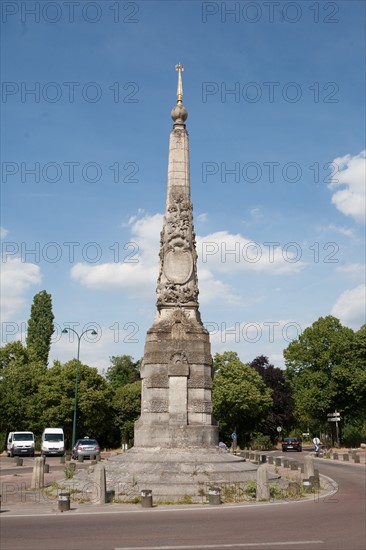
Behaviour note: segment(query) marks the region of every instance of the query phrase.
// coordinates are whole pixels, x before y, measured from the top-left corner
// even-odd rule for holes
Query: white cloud
[[[9,232],[8,230],[2,227],[0,227],[0,238],[2,239],[6,237]]]
[[[347,290],[342,293],[337,300],[330,313],[341,320],[342,324],[343,324],[352,328],[356,329],[365,323],[366,299],[366,286],[363,284],[351,289]]]
[[[264,218],[263,214],[259,208],[254,208],[250,210],[250,216],[251,216],[253,220],[257,222],[262,220]]]
[[[219,231],[208,235],[204,237],[197,237],[197,251],[199,258],[204,265],[211,270],[223,273],[229,273],[245,271],[266,272],[277,274],[291,273],[300,271],[306,265],[300,261],[302,253],[302,248],[299,243],[293,243],[284,249],[269,243],[263,244],[253,242],[239,234],[234,235],[224,231]]]
[[[127,290],[132,297],[139,297],[143,296],[150,297],[154,291],[158,273],[159,234],[162,226],[163,215],[157,214],[140,219],[134,220],[131,227],[131,240],[126,247],[126,255],[124,263],[107,263],[96,265],[92,265],[85,263],[77,263],[71,270],[71,277],[90,289],[107,290]]]
[[[352,277],[359,277],[359,276],[363,277],[365,276],[366,268],[365,264],[362,264],[355,263],[351,264],[340,266],[336,268],[336,271],[349,275]]]
[[[227,232],[223,231],[203,237],[197,237],[198,271],[200,294],[200,303],[205,305],[219,298],[229,304],[238,304],[241,300],[241,296],[228,284],[216,277],[217,272],[225,275],[245,270],[260,271],[272,273],[283,273],[298,272],[305,264],[296,258],[301,256],[301,250],[299,245],[284,250],[254,243],[240,235],[232,235]],[[159,236],[163,223],[163,216],[159,214],[136,219],[132,222],[131,231],[130,251],[135,254],[123,263],[107,263],[95,265],[84,263],[77,263],[71,270],[71,277],[88,288],[108,291],[125,290],[133,297],[150,298],[154,292],[159,268]],[[236,254],[229,254],[233,249]]]
[[[34,264],[22,262],[20,258],[8,258],[2,265],[1,290],[1,301],[2,321],[12,321],[16,322],[18,313],[24,306],[26,302],[25,294],[30,287],[40,283],[42,278],[41,275],[40,267]]]
[[[322,226],[318,229],[326,231],[339,233],[343,235],[348,237],[352,237],[354,236],[354,232],[352,229],[340,226],[338,226],[334,224],[330,224],[327,226]]]
[[[202,213],[197,216],[197,218],[198,222],[202,223],[206,223],[208,220],[208,214],[206,213]]]
[[[333,163],[337,166],[338,170],[333,177],[333,181],[327,186],[332,190],[342,186],[342,188],[336,191],[332,197],[332,202],[343,214],[351,216],[359,223],[365,223],[366,209],[365,185],[366,181],[365,167],[366,149],[359,154],[352,157],[350,154],[334,159]]]

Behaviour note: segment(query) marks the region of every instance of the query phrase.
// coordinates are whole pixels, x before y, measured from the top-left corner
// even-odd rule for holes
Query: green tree
[[[135,362],[131,356],[127,355],[122,355],[120,356],[114,356],[110,357],[111,366],[107,370],[105,376],[108,383],[115,389],[117,389],[127,384],[131,384],[139,379],[139,373],[140,361]]]
[[[113,445],[115,437],[115,420],[112,402],[113,394],[103,376],[99,374],[97,369],[79,363],[79,378],[77,408],[76,439],[86,436],[95,437],[103,447]],[[38,398],[42,412],[39,422],[41,426],[58,426],[63,427],[70,447],[71,441],[73,421],[75,381],[77,360],[72,360],[64,364],[55,361],[53,367],[49,368],[46,375],[39,387]]]
[[[343,419],[359,415],[365,404],[366,392],[365,365],[363,361],[365,348],[360,345],[365,343],[365,332],[362,328],[356,335],[351,328],[342,326],[339,320],[332,316],[318,319],[311,327],[306,328],[302,334],[288,346],[284,353],[286,365],[286,377],[291,384],[295,406],[295,416],[306,427],[308,423],[313,429],[329,428],[327,421],[327,413],[332,412],[336,409],[342,413]]]
[[[44,366],[38,362],[30,362],[27,350],[19,341],[9,343],[0,350],[0,400],[2,413],[0,416],[0,431],[5,432],[16,430],[27,430],[36,431],[37,424],[37,420],[40,414],[40,406],[37,398],[38,388],[46,372]]]
[[[283,370],[269,363],[268,357],[262,355],[255,358],[250,364],[262,378],[267,387],[271,389],[273,393],[273,403],[269,412],[262,426],[262,433],[270,437],[273,444],[278,438],[277,426],[281,426],[288,433],[292,426],[293,422],[293,402],[291,389],[285,378]]]
[[[26,341],[27,349],[31,360],[39,361],[47,367],[51,342],[51,338],[54,331],[54,323],[53,325],[54,316],[52,310],[52,297],[44,290],[34,296],[33,303],[31,307],[31,313],[28,325],[28,331]]]
[[[137,381],[120,387],[115,392],[113,403],[116,413],[116,423],[119,429],[122,443],[126,443],[130,446],[133,445],[134,431],[134,422],[139,418],[141,410],[141,381]]]
[[[214,358],[213,403],[214,415],[219,422],[221,431],[228,437],[235,428],[240,442],[246,442],[252,431],[259,430],[272,404],[272,392],[264,383],[261,377],[253,368],[241,362],[237,354],[233,352],[226,352],[222,354],[216,354]]]

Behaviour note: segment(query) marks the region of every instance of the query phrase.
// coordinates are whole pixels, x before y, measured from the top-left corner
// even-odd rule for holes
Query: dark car
[[[84,458],[94,456],[100,455],[100,447],[96,439],[87,438],[83,438],[78,440],[72,450],[72,458],[77,460],[79,456],[83,456]]]
[[[290,450],[294,450],[300,452],[302,451],[302,446],[301,442],[298,438],[294,437],[288,437],[283,439],[282,444],[282,451],[285,452]]]

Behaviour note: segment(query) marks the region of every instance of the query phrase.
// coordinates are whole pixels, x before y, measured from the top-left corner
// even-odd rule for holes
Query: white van
[[[7,443],[7,453],[9,457],[26,455],[30,456],[34,456],[35,452],[35,438],[33,432],[24,431],[22,432],[10,432],[8,436]]]
[[[42,436],[41,447],[41,452],[42,456],[63,456],[65,452],[65,448],[64,433],[62,428],[46,428],[43,432]]]

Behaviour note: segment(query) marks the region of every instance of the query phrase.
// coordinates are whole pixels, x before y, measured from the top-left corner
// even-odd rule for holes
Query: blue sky
[[[105,370],[112,355],[128,354],[137,359],[143,355],[145,335],[154,318],[160,230],[165,206],[168,142],[172,124],[169,112],[176,102],[176,62],[184,63],[183,84],[191,151],[191,186],[197,242],[201,318],[211,333],[212,353],[235,350],[244,362],[264,353],[275,365],[283,367],[282,351],[294,337],[321,316],[332,314],[355,330],[365,323],[365,69],[365,5],[362,1],[298,2],[104,1],[100,2],[2,2],[2,321],[2,344],[24,337],[34,294],[45,288],[52,295],[56,326],[50,358],[65,361],[76,355],[76,343],[60,332],[67,325],[80,332],[95,327],[98,337],[86,334],[81,346],[81,360]]]

